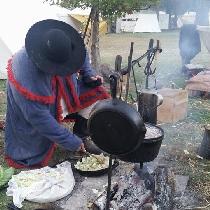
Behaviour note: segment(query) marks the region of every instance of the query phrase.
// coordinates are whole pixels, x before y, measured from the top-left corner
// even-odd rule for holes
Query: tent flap
[[[157,15],[155,14],[139,14],[138,19],[135,26],[134,30],[134,34],[136,32],[161,32],[161,31],[157,17]]]
[[[12,55],[12,53],[2,39],[0,37],[0,79],[7,79],[7,69],[6,71],[7,62]]]

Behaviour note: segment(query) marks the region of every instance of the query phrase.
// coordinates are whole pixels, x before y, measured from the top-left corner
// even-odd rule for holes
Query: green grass
[[[195,99],[191,99],[189,105],[189,115],[190,119],[195,121],[201,124],[205,125],[210,123],[210,101],[208,100],[202,100],[199,98],[193,98]]]
[[[6,191],[4,190],[0,190],[0,199],[1,197],[0,202],[0,209],[3,210],[8,210],[7,207],[8,203],[12,202],[11,201],[11,198],[7,197],[9,196],[5,196]]]
[[[6,80],[0,80],[0,91],[6,91]]]
[[[1,96],[0,101],[0,120],[2,119],[6,112],[6,97],[2,96],[2,94],[0,94],[0,98]],[[6,92],[6,80],[0,80],[0,92]]]

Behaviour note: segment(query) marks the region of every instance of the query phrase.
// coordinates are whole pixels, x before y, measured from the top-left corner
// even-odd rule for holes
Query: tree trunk
[[[171,13],[169,13],[169,17],[168,28],[171,29],[172,29],[172,19],[171,15],[172,17]]]
[[[158,22],[159,20],[159,12],[160,10],[159,6],[156,5],[155,8],[155,13],[156,11]]]
[[[174,209],[173,207],[174,203],[173,198],[174,198],[175,186],[175,181],[173,172],[166,166],[163,166],[159,165],[155,171],[154,173],[155,175],[155,181],[156,189],[155,202],[158,206],[158,209],[163,210],[170,210]]]
[[[111,18],[107,20],[108,25],[107,28],[108,30],[107,31],[108,33],[112,33],[112,19]]]
[[[206,0],[205,1],[203,0],[199,0],[197,3],[196,19],[195,23],[198,25],[204,26],[208,26],[209,24],[209,15],[208,17],[209,8]]]
[[[178,16],[179,15],[175,14],[174,23],[174,28],[177,29],[178,28],[177,24],[178,18]]]
[[[107,20],[108,25],[107,29],[108,27],[108,33],[116,33],[116,25],[117,19],[115,18],[111,18]]]
[[[97,73],[99,73],[100,59],[99,42],[99,12],[97,8],[94,8],[93,17],[91,20],[91,64],[94,69],[95,69]]]

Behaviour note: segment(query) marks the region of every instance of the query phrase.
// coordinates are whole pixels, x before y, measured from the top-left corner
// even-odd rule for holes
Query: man
[[[88,121],[81,116],[77,115],[74,131],[73,134],[59,124],[64,118],[66,113],[80,113],[88,117],[88,115],[84,110],[97,101],[109,97],[104,88],[100,85],[101,77],[96,75],[94,71],[90,66],[89,59],[82,39],[75,29],[69,25],[61,21],[48,19],[34,24],[29,30],[25,39],[25,46],[11,58],[8,64],[7,106],[5,137],[5,158],[9,166],[17,168],[46,166],[55,148],[56,144],[62,145],[65,149],[72,151],[85,151],[84,145],[81,138],[84,134],[80,126],[80,121]]]
[[[182,69],[183,73],[185,70],[185,66],[186,64],[190,64],[191,60],[201,51],[201,45],[199,33],[196,28],[196,25],[192,24],[186,24],[182,26],[180,30],[179,43],[180,54],[182,59]]]

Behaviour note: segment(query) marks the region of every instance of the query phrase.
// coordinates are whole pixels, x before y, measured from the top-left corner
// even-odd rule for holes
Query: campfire
[[[150,174],[148,171],[147,166],[140,170],[139,171],[139,167],[136,167],[128,173],[119,177],[117,182],[113,183],[112,188],[110,195],[110,201],[109,210],[136,210],[147,209],[146,206],[149,209],[165,209],[170,210],[173,206],[174,186],[175,186],[173,173],[165,166],[159,166]],[[106,207],[106,190],[100,194],[96,200],[92,202],[91,209],[96,210],[104,210]]]
[[[145,185],[145,181],[140,178],[137,173],[134,172],[129,175],[120,178],[119,183],[119,189],[116,193],[111,202],[111,207],[115,209],[140,209],[144,204],[153,200],[153,198],[151,190],[148,190]]]

